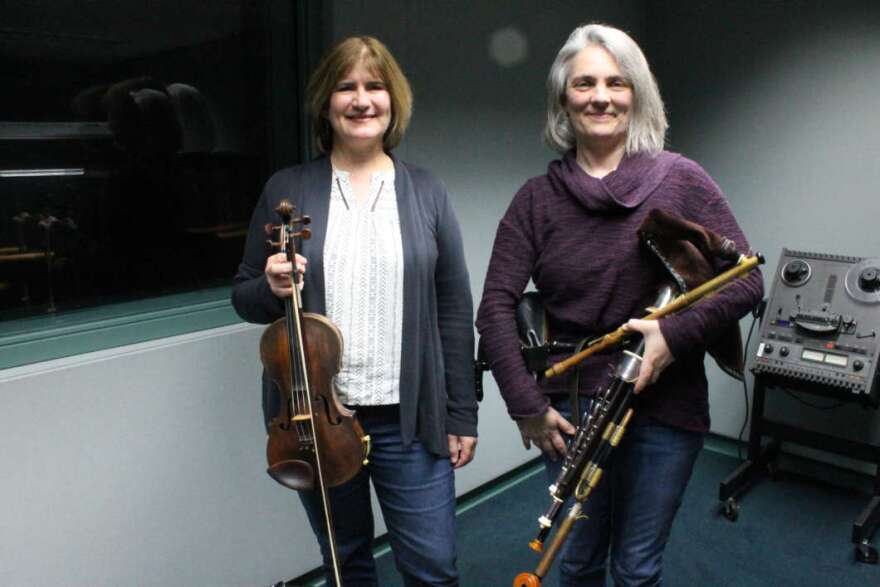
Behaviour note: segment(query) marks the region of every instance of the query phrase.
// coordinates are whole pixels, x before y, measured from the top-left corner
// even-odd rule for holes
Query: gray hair
[[[633,102],[627,133],[625,152],[631,154],[643,152],[656,155],[663,149],[668,125],[663,103],[656,81],[640,48],[631,37],[619,29],[599,24],[588,24],[575,29],[558,53],[548,75],[547,84],[547,120],[544,132],[544,139],[550,147],[563,154],[576,146],[576,138],[564,107],[566,89],[569,72],[569,62],[581,50],[592,45],[600,46],[609,52],[615,59],[625,80],[632,86]]]

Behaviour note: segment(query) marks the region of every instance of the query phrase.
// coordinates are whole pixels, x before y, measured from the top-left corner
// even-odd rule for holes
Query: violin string
[[[305,415],[310,415],[311,409],[307,387],[306,375],[304,371],[304,363],[301,359],[303,355],[302,345],[301,330],[303,324],[299,312],[300,306],[295,301],[297,328],[300,334],[295,339],[297,346],[296,364],[297,382],[296,388],[299,401],[298,413]],[[313,439],[312,430],[312,420],[300,420],[300,440],[311,443]]]
[[[298,401],[297,413],[305,415],[309,414],[311,407],[308,400],[308,396],[306,378],[304,371],[304,363],[300,360],[302,356],[302,327],[303,323],[299,311],[301,307],[299,303],[297,285],[293,283],[294,291],[293,295],[298,297],[293,304],[295,308],[297,328],[300,335],[294,338],[297,349],[294,372],[296,373],[296,393]],[[299,436],[301,440],[311,443],[313,438],[311,431],[311,420],[302,420],[300,424]]]
[[[297,343],[299,347],[298,359],[297,364],[299,368],[300,378],[300,383],[298,387],[302,404],[302,413],[311,415],[312,409],[310,399],[310,393],[308,387],[308,378],[306,370],[305,351],[303,347],[305,334],[303,329],[305,325],[302,314],[302,309],[301,296],[297,281],[297,277],[301,280],[301,276],[294,271],[292,289],[296,311],[297,328],[299,335],[297,338]],[[301,423],[304,430],[303,437],[307,439],[310,444],[313,444],[314,438],[313,420],[311,418]],[[292,245],[292,250],[295,258],[296,247]]]
[[[288,302],[290,320],[288,321],[289,339],[292,345],[290,356],[291,380],[293,389],[291,391],[292,410],[294,415],[303,415],[308,414],[309,405],[305,393],[305,382],[301,360],[300,337],[292,335],[301,328],[302,323],[299,318],[298,289],[294,278],[295,270],[291,277],[292,295]],[[311,420],[307,421],[296,421],[297,437],[304,443],[312,443],[312,437],[310,429]],[[292,245],[292,230],[289,225],[283,228],[285,252],[288,252],[295,263],[295,249]]]

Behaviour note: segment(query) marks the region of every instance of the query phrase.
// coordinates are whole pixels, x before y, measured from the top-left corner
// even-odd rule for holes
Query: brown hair
[[[306,90],[306,104],[312,120],[313,138],[319,151],[325,154],[333,149],[333,130],[327,118],[330,97],[340,79],[354,66],[360,64],[382,79],[390,96],[391,108],[391,120],[383,138],[383,149],[389,151],[399,144],[408,126],[412,112],[412,93],[409,83],[399,65],[385,45],[375,38],[367,36],[358,36],[345,39],[332,48],[322,59],[310,77]]]

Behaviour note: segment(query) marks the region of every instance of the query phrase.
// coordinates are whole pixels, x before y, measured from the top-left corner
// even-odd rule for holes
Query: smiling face
[[[575,134],[578,146],[589,147],[599,144],[604,146],[621,147],[625,145],[633,98],[632,87],[622,74],[616,61],[610,53],[598,45],[590,45],[578,52],[568,64],[568,79],[566,85],[564,107]]]
[[[377,75],[369,70],[360,62],[351,68],[337,83],[330,97],[327,117],[333,130],[333,145],[359,147],[381,145],[385,133],[391,121],[391,100],[384,81]]]

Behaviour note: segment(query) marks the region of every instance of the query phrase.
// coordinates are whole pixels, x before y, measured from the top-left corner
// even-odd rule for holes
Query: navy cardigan
[[[477,409],[472,362],[474,342],[472,297],[459,226],[444,186],[427,171],[392,157],[394,161],[396,190],[404,258],[404,292],[400,379],[400,411],[402,440],[407,446],[417,437],[432,454],[448,456],[447,434],[477,436]],[[272,252],[267,248],[264,224],[279,222],[274,210],[280,200],[286,198],[295,204],[298,212],[311,216],[312,238],[303,242],[301,252],[309,261],[302,296],[304,311],[325,314],[324,269],[322,259],[329,208],[332,171],[329,158],[323,157],[311,162],[277,171],[268,181],[252,216],[243,259],[234,280],[232,303],[239,315],[249,322],[269,323],[283,316],[283,302],[273,294],[264,276],[265,260]],[[263,411],[267,423],[279,410],[279,392],[263,373]]]

